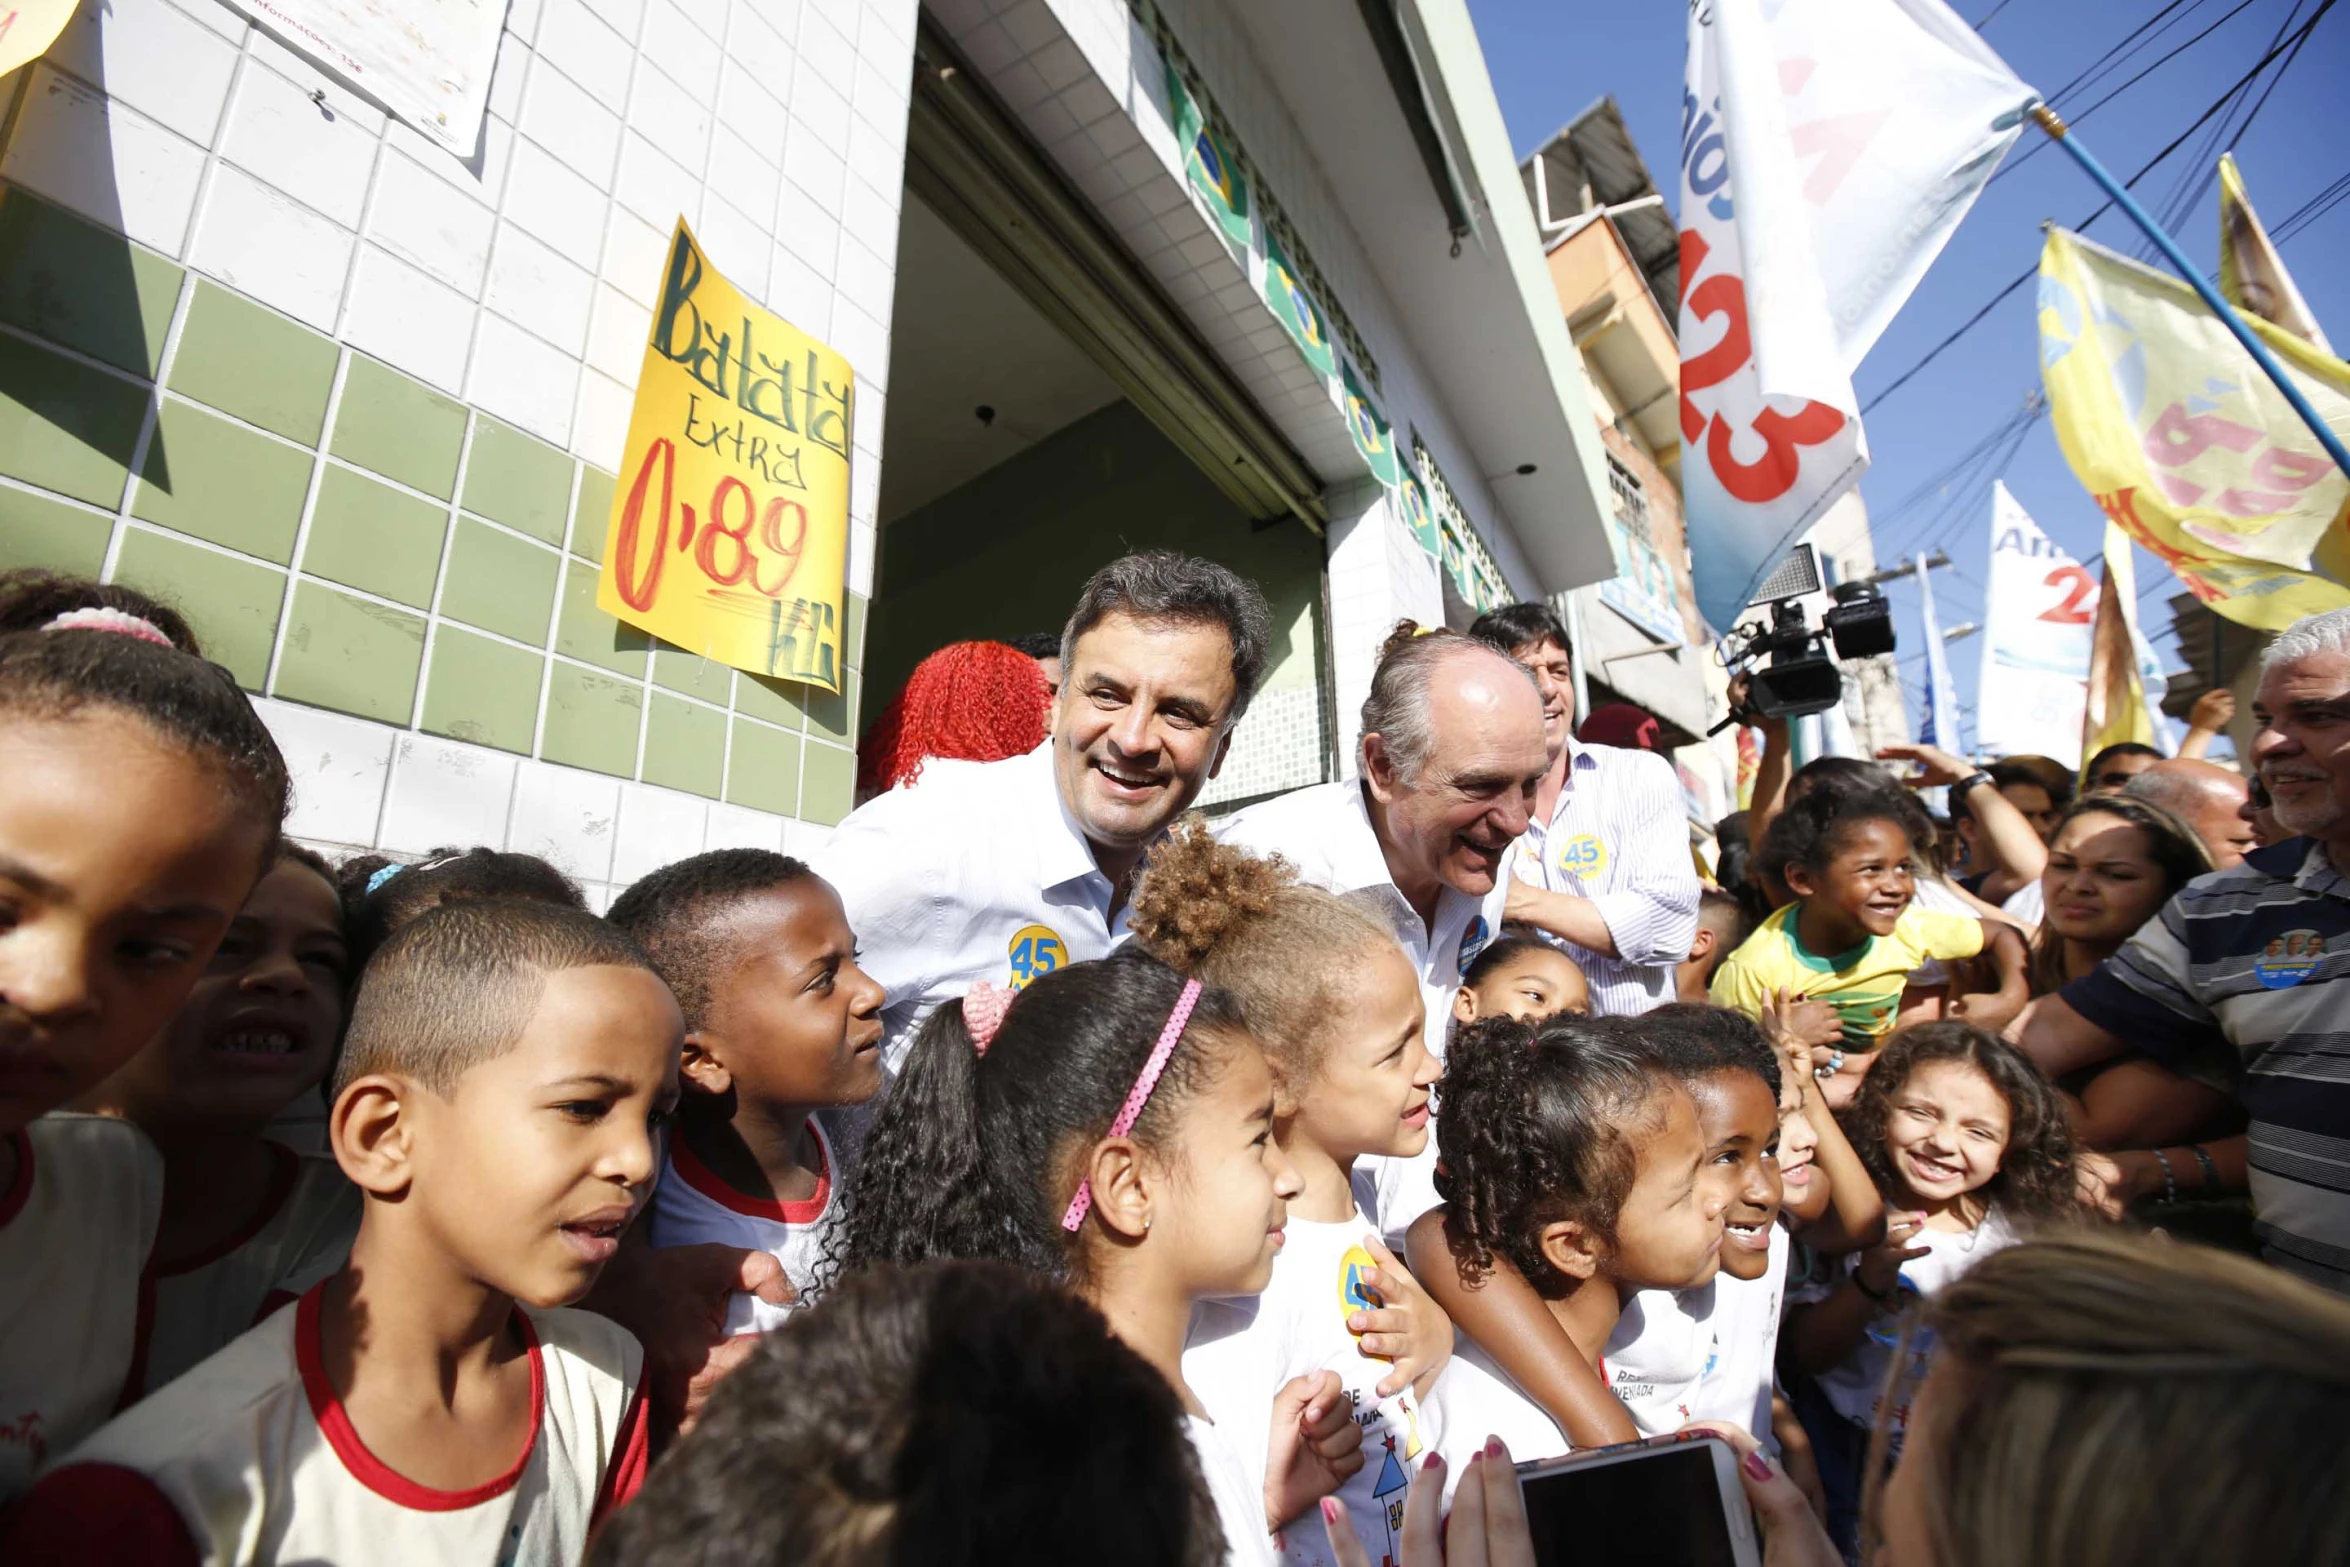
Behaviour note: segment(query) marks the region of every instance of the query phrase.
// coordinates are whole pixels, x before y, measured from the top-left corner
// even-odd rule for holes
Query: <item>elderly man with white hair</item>
[[[2350,1294],[2350,812],[2350,608],[2305,618],[2281,634],[2265,655],[2255,706],[2254,764],[2284,827],[2300,836],[2247,854],[2241,864],[2192,881],[2110,961],[2039,1004],[2021,1030],[2020,1045],[2053,1077],[2131,1053],[2174,1065],[2219,1040],[2232,1047],[2242,1063],[2240,1097],[2250,1120],[2247,1138],[2159,1151],[2121,1171],[2118,1195],[2174,1195],[2240,1186],[2249,1180],[2265,1255],[2281,1267]]]

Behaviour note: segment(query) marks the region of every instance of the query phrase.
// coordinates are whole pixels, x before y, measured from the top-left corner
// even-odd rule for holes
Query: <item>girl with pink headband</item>
[[[1049,972],[1015,994],[987,986],[936,1010],[922,1026],[866,1140],[841,1266],[982,1257],[1014,1262],[1065,1283],[1178,1390],[1231,1563],[1270,1563],[1273,1529],[1311,1511],[1360,1462],[1355,1429],[1335,1377],[1302,1377],[1264,1392],[1272,1423],[1249,1422],[1264,1451],[1240,1451],[1182,1379],[1185,1331],[1197,1301],[1259,1292],[1269,1279],[1298,1180],[1273,1138],[1274,1083],[1262,1053],[1226,992],[1180,976],[1155,958],[1133,950]]]

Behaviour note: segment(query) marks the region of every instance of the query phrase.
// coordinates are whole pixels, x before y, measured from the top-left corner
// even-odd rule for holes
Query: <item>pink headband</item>
[[[1132,1130],[1164,1070],[1202,991],[1201,982],[1194,979],[1187,981],[1135,1083],[1105,1136],[1123,1137]],[[1093,1201],[1089,1178],[1082,1181],[1061,1221],[1061,1228],[1072,1233],[1078,1230]]]
[[[983,1057],[1001,1027],[1016,992],[981,979],[962,999],[960,1003],[964,1023],[973,1040],[975,1055]]]
[[[92,606],[67,611],[56,616],[41,628],[45,631],[84,629],[121,634],[168,648],[176,647],[171,638],[147,619],[108,607]]]

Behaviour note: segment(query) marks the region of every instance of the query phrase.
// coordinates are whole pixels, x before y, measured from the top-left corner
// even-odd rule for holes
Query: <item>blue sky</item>
[[[1988,543],[1989,477],[1900,517],[1887,512],[2003,423],[2038,384],[2033,287],[2028,283],[1866,418],[1873,465],[1864,483],[1883,565],[1926,542],[1944,545],[1957,569],[1933,574],[1942,624],[1980,619]],[[1598,98],[1613,95],[1669,205],[1679,204],[1675,167],[1686,30],[1684,7],[1659,0],[1602,5],[1562,0],[1468,0],[1515,148],[1522,158]],[[1989,188],[1855,378],[1864,404],[2038,257],[2043,219],[2074,227],[2102,198],[2070,158],[2051,146]],[[2216,30],[2086,119],[2079,133],[2107,166],[2126,179],[2264,55],[2291,11],[2311,12],[2316,0],[2184,0],[2162,21],[2163,31],[2117,70],[2057,104],[2074,114],[2215,22]],[[2338,107],[2350,53],[2350,8],[2327,15],[2234,149],[2255,205],[2271,228],[2350,168]],[[2156,0],[1956,0],[2020,77],[2050,95],[2164,7]],[[2067,466],[2044,417],[2032,427],[2003,473],[2010,490],[2060,544],[2085,561],[2102,548],[2102,518]],[[2350,201],[2341,202],[2281,246],[2309,306],[2339,344],[2350,332]],[[2167,629],[2175,577],[2141,549],[2136,556],[2142,626],[2172,669],[2183,662]],[[2216,195],[2207,192],[2173,231],[2194,260],[2216,267]],[[1914,719],[1921,676],[1914,588],[1893,590]],[[2169,196],[2202,132],[2135,188],[2141,199]],[[1980,640],[1961,641],[1950,650],[1961,703],[1971,709]],[[2117,210],[2086,229],[2092,239],[2135,252],[2138,232]],[[2030,129],[2007,157],[2012,164],[2044,137]]]

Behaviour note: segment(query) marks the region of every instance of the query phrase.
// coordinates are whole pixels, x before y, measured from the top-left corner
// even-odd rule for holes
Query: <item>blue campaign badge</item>
[[[2254,963],[2255,976],[2264,988],[2274,990],[2294,987],[2311,976],[2326,953],[2326,938],[2316,931],[2303,929],[2287,932],[2271,940]]]
[[[1490,931],[1482,914],[1474,915],[1464,930],[1459,947],[1458,960],[1458,971],[1464,976],[1490,940]]]

